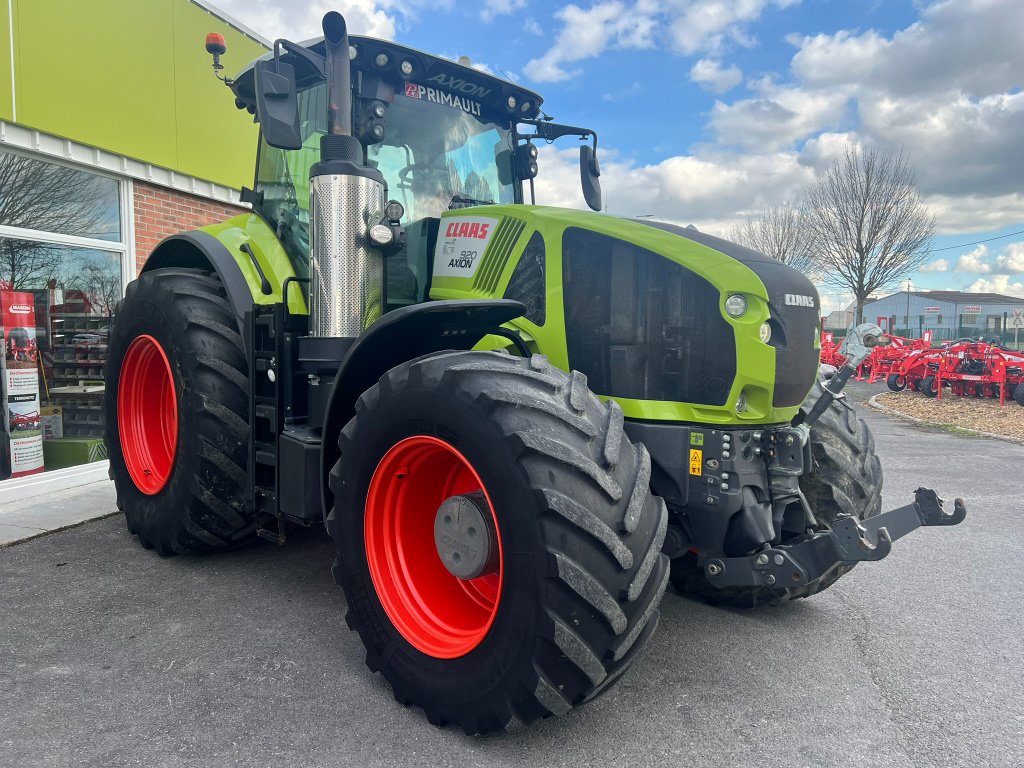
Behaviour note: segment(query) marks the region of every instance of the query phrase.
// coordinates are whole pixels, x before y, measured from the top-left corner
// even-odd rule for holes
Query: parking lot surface
[[[430,727],[420,711],[397,705],[383,680],[366,670],[359,638],[344,627],[344,596],[329,575],[332,545],[319,531],[297,531],[284,549],[265,544],[210,558],[161,558],[141,547],[116,516],[0,549],[0,766],[518,766],[1024,766],[1024,582],[1023,446],[927,430],[868,412],[885,472],[885,509],[908,503],[918,485],[930,486],[948,498],[966,496],[971,514],[959,528],[922,529],[897,543],[889,559],[861,565],[824,594],[773,609],[728,612],[667,593],[657,634],[631,671],[607,695],[568,714],[515,733],[472,738],[454,729]],[[112,492],[83,494],[90,504],[113,504]]]

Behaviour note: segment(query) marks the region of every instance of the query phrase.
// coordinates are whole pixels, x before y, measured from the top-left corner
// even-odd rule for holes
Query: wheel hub
[[[497,565],[496,535],[492,516],[483,493],[475,492],[449,497],[441,504],[435,517],[434,528],[435,545],[441,561],[450,573],[460,579],[474,579],[488,572],[493,572]]]

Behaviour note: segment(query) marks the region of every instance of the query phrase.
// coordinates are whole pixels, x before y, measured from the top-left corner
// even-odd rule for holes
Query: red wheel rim
[[[413,436],[396,443],[381,460],[372,477],[368,493],[364,521],[365,552],[373,584],[386,613],[400,634],[418,650],[432,657],[446,659],[461,657],[476,648],[488,633],[497,614],[503,581],[503,558],[500,531],[490,498],[473,466],[456,448],[441,440],[427,436]],[[495,571],[470,580],[459,579],[445,568],[434,543],[434,520],[439,507],[448,497],[475,492],[483,492],[497,532],[498,564]]]
[[[178,418],[176,394],[169,360],[159,343],[150,335],[141,335],[131,343],[123,360],[119,379],[118,400],[118,428],[122,454],[130,476],[138,489],[144,494],[153,495],[162,490],[171,475],[177,448]]]

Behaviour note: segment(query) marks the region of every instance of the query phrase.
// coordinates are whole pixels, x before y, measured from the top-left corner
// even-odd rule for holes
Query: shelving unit
[[[108,346],[100,331],[109,327],[109,318],[93,314],[71,313],[53,313],[51,317],[51,337],[52,373],[47,381],[51,402],[63,408],[63,433],[65,437],[100,438],[103,433],[102,404],[103,387],[103,367],[106,361]],[[83,335],[100,336],[100,340],[92,339],[75,342],[75,338]]]

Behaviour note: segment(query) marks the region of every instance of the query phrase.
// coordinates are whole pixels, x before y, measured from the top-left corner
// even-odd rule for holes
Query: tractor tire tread
[[[105,437],[119,508],[124,512],[129,532],[135,535],[146,549],[154,549],[161,555],[203,553],[234,548],[250,542],[255,536],[255,517],[245,503],[248,456],[248,406],[249,386],[245,351],[234,312],[219,277],[207,270],[170,268],[148,271],[127,286],[126,293],[115,314],[110,342],[111,360],[119,364],[124,351],[138,333],[146,332],[145,313],[158,313],[176,341],[175,348],[167,351],[180,376],[179,411],[188,406],[178,430],[194,430],[196,450],[193,455],[176,457],[174,471],[164,490],[152,497],[142,497],[129,476],[121,454],[117,420],[117,387],[108,385],[105,397]],[[179,454],[183,452],[179,437]]]
[[[397,366],[362,396],[356,414],[339,436],[341,458],[330,475],[336,506],[327,523],[336,542],[342,535],[343,500],[345,465],[364,443],[360,425],[387,407],[387,400],[406,388],[430,387],[479,411],[505,438],[527,483],[523,496],[536,512],[539,551],[546,561],[539,618],[531,628],[532,662],[509,669],[507,682],[470,705],[432,701],[409,689],[366,633],[370,631],[350,602],[346,621],[361,636],[367,649],[367,666],[383,673],[400,701],[423,707],[429,721],[458,723],[468,734],[507,727],[514,717],[524,723],[562,713],[594,696],[622,674],[653,632],[668,575],[668,559],[661,551],[667,528],[667,507],[649,492],[649,455],[629,442],[614,406],[607,406],[587,390],[585,376],[563,373],[539,354],[527,359],[494,352],[459,352],[434,355]],[[353,568],[343,561],[340,546],[334,569],[336,581],[347,589]]]

